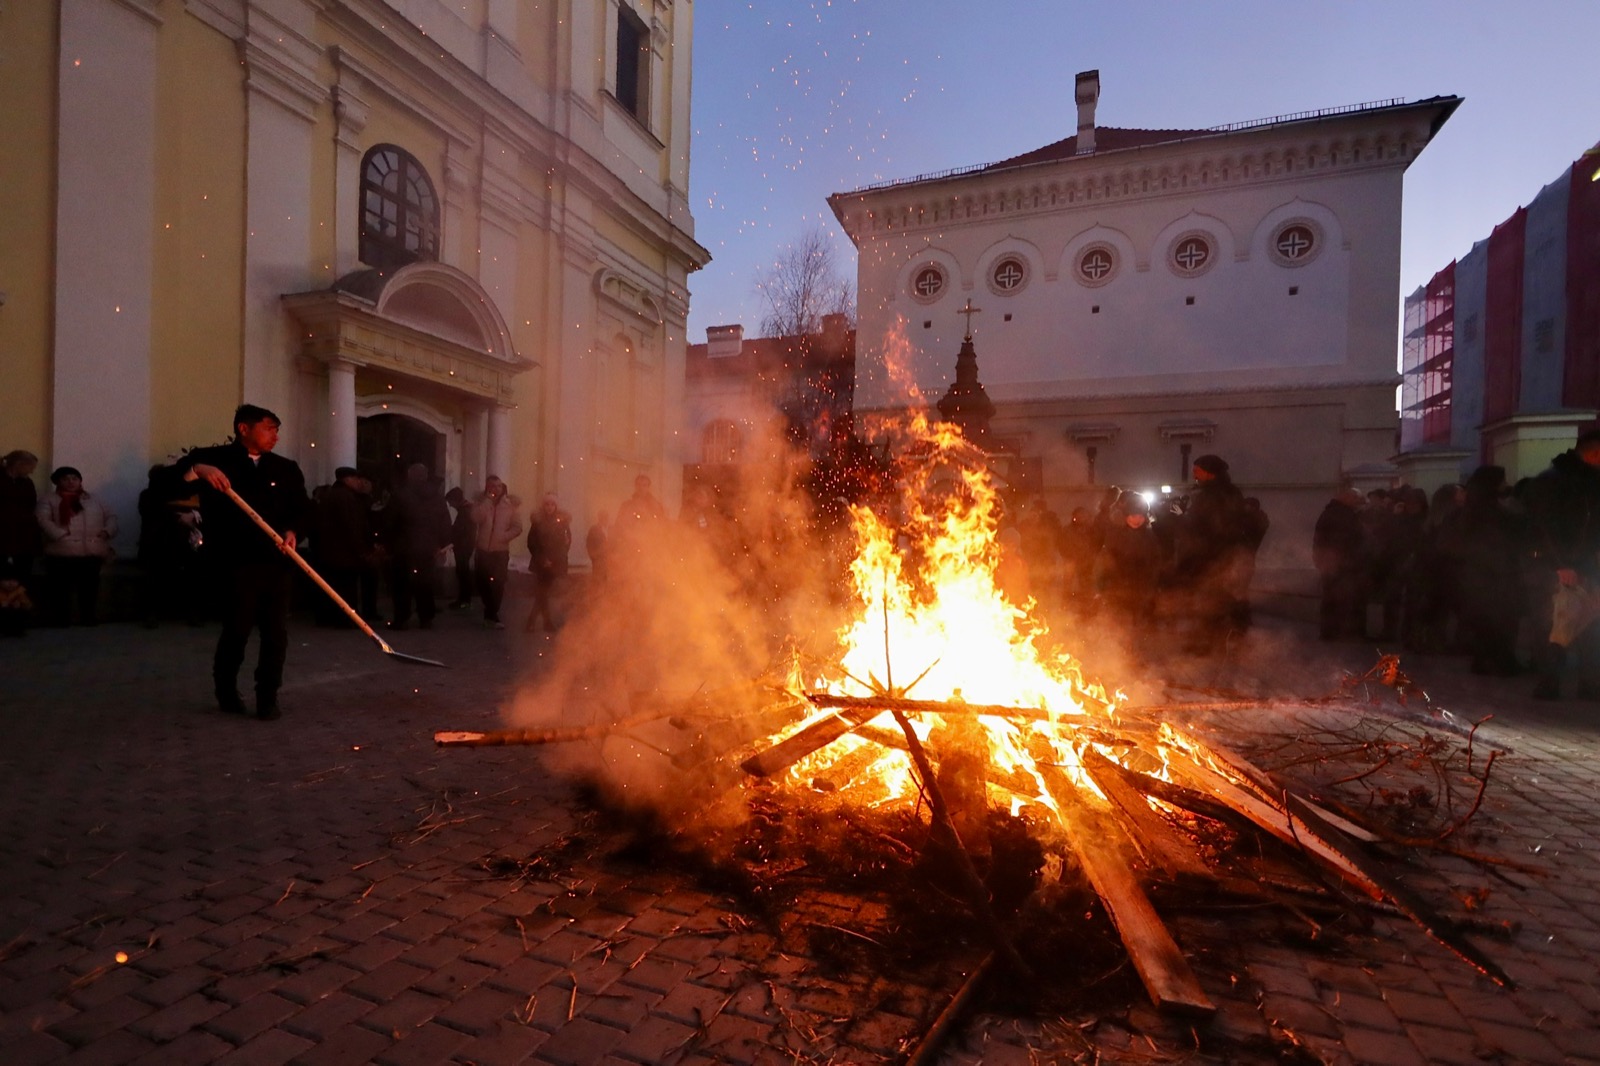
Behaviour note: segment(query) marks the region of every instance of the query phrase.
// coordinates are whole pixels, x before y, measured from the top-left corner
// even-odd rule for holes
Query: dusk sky
[[[819,222],[834,239],[841,264],[854,280],[855,254],[826,205],[827,195],[876,182],[999,160],[1075,133],[1074,74],[1092,68],[1101,74],[1098,125],[1137,128],[1193,128],[1383,99],[1459,95],[1466,100],[1405,176],[1401,292],[1408,293],[1474,244],[1600,138],[1600,3],[1593,0],[1397,0],[1321,3],[1255,0],[1094,3],[1055,0],[697,0],[695,14],[691,196],[698,238],[715,260],[690,278],[689,342],[703,342],[709,325],[742,322],[754,337],[764,312],[754,281],[786,246]]]

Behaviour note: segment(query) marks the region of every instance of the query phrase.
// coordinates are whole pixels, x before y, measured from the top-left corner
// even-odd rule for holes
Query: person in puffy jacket
[[[510,547],[523,527],[518,510],[520,503],[517,497],[510,495],[503,480],[492,475],[486,479],[485,492],[476,499],[472,511],[472,518],[476,528],[474,567],[479,596],[483,603],[485,624],[493,628],[505,628],[499,616],[507,581]]]
[[[43,537],[46,584],[45,612],[52,624],[70,625],[75,602],[79,622],[85,625],[96,625],[100,574],[104,563],[112,554],[111,542],[118,530],[116,516],[84,489],[82,475],[75,467],[59,466],[50,476],[56,490],[37,503],[36,514]]]

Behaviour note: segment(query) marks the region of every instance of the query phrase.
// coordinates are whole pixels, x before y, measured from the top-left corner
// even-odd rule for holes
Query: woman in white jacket
[[[63,465],[50,474],[56,491],[37,502],[36,515],[44,538],[43,558],[46,580],[45,611],[51,624],[70,625],[73,602],[77,604],[79,621],[85,625],[95,625],[101,568],[112,553],[111,542],[118,530],[116,516],[83,489],[82,474],[75,468]]]

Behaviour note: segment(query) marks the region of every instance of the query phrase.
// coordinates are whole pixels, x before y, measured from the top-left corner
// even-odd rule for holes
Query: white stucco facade
[[[889,367],[898,363],[931,404],[949,386],[970,306],[981,382],[998,407],[993,431],[1025,455],[1042,459],[1045,497],[1059,509],[1090,502],[1106,484],[1145,488],[1188,483],[1185,456],[1223,454],[1246,493],[1259,496],[1275,523],[1262,563],[1291,570],[1307,565],[1313,517],[1343,477],[1376,484],[1392,476],[1394,437],[1402,175],[1459,101],[1447,98],[1408,104],[1393,102],[1213,131],[1101,130],[1065,143],[992,167],[835,195],[831,206],[860,251],[857,410],[889,409],[908,402]]]

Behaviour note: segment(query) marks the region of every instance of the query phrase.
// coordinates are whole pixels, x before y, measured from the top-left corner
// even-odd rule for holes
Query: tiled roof
[[[1094,151],[1099,153],[1147,146],[1212,134],[1217,131],[1194,129],[1128,129],[1113,127],[1096,127]],[[1034,150],[990,164],[980,169],[986,171],[1073,158],[1077,155],[1077,137],[1075,135]]]

